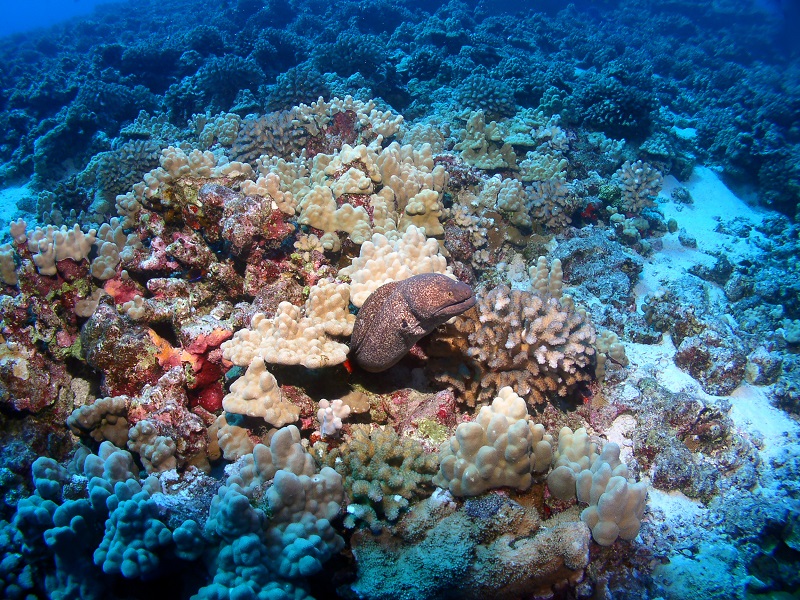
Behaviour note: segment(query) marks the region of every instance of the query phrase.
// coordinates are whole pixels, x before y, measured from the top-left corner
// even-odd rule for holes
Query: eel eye
[[[402,328],[407,328],[408,326],[407,320],[403,319],[401,324]]]

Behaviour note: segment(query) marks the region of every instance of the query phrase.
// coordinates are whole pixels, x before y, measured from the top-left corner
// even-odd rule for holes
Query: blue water
[[[90,15],[97,5],[113,3],[108,0],[36,0],[29,2],[17,2],[10,0],[1,0],[0,5],[0,36],[4,36],[48,27],[59,22]]]

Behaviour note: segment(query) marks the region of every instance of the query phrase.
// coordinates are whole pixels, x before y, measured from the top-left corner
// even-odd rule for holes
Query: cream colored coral
[[[398,227],[399,231],[404,231],[412,225],[424,230],[426,235],[440,237],[444,235],[444,229],[440,221],[442,213],[442,206],[440,202],[440,194],[433,190],[423,190],[408,200],[403,210]]]
[[[304,196],[310,189],[311,183],[309,162],[306,157],[306,152],[304,150],[290,161],[279,157],[261,156],[256,162],[259,174],[265,177],[270,174],[278,175],[280,190],[291,193],[294,199]],[[244,181],[243,185],[249,183]]]
[[[174,440],[168,437],[159,435],[154,424],[147,420],[142,420],[129,430],[127,447],[132,452],[139,454],[142,463],[148,473],[167,471],[177,467],[177,460],[175,456],[176,446]]]
[[[75,314],[80,317],[87,318],[93,314],[97,307],[100,299],[100,298],[107,293],[101,288],[97,288],[92,291],[91,296],[78,300],[75,304]]]
[[[98,397],[94,402],[76,408],[67,419],[66,424],[74,434],[87,434],[98,442],[108,440],[119,447],[124,447],[128,439],[128,424],[127,417],[130,400],[129,396]]]
[[[121,306],[121,311],[127,315],[131,319],[135,321],[143,320],[146,317],[148,308],[146,301],[141,295],[136,294],[132,300],[124,302]]]
[[[638,535],[646,504],[647,484],[630,479],[627,466],[619,459],[620,447],[615,443],[607,443],[598,457],[594,461],[589,469],[581,471],[576,478],[576,493],[578,501],[590,505],[581,512],[581,520],[592,530],[592,536],[597,543],[604,546],[612,545],[617,538],[632,540]]]
[[[97,249],[97,256],[92,260],[91,271],[93,276],[102,280],[112,279],[116,275],[116,268],[120,261],[120,254],[127,246],[133,249],[141,247],[141,242],[135,233],[125,234],[121,221],[118,217],[114,217],[107,223],[102,224],[97,232],[96,243]]]
[[[97,231],[91,228],[87,234],[80,230],[80,226],[76,223],[71,230],[62,225],[59,229],[51,225],[44,228],[37,227],[32,231],[27,232],[27,242],[35,265],[41,275],[53,275],[57,274],[56,263],[69,258],[78,262],[88,257],[92,244],[95,242]]]
[[[633,163],[626,161],[615,174],[622,192],[621,209],[625,212],[631,214],[639,214],[643,208],[654,205],[653,199],[660,192],[663,182],[663,177],[660,171],[638,159]]]
[[[382,187],[378,194],[385,203],[389,214],[382,220],[379,215],[375,216],[375,231],[382,233],[394,228],[403,231],[412,224],[425,228],[428,236],[439,236],[443,234],[443,229],[440,223],[441,211],[441,194],[447,182],[447,173],[443,166],[434,164],[432,149],[429,144],[424,144],[417,149],[409,145],[401,145],[395,142],[384,148],[376,158],[376,163],[380,172]]]
[[[279,427],[295,421],[299,418],[300,408],[290,402],[283,401],[280,389],[274,376],[266,369],[266,365],[263,359],[255,356],[252,360],[245,373],[231,385],[230,392],[223,399],[223,409],[227,412],[262,418],[272,425]]]
[[[355,99],[348,94],[344,99],[334,97],[328,103],[321,97],[309,105],[301,104],[293,109],[294,119],[293,124],[305,129],[313,136],[318,135],[330,122],[336,114],[351,111],[355,113],[364,137],[378,136],[389,137],[399,132],[404,118],[400,115],[395,115],[389,111],[377,111],[374,101],[363,102]]]
[[[211,152],[194,149],[187,153],[180,147],[170,146],[161,150],[160,166],[143,175],[143,181],[135,184],[130,192],[116,196],[116,206],[123,227],[134,227],[142,206],[142,200],[159,195],[165,187],[170,185],[179,179],[188,177],[201,178],[227,177],[237,179],[252,179],[256,176],[249,164],[236,161],[230,161],[223,155],[218,156]]]
[[[285,214],[293,216],[296,211],[297,203],[293,195],[290,191],[281,191],[281,180],[279,175],[275,173],[268,173],[261,176],[254,182],[250,180],[245,180],[241,185],[241,192],[248,196],[254,195],[271,198],[275,202],[275,207]]]
[[[18,244],[24,244],[27,240],[27,223],[22,219],[17,219],[19,220],[12,221],[10,225],[10,234],[13,240]]]
[[[216,143],[225,146],[230,147],[236,139],[241,123],[241,117],[234,113],[220,113],[213,116],[207,113],[194,114],[189,121],[189,125],[194,131],[203,147],[210,148]]]
[[[496,210],[505,215],[513,225],[525,227],[531,227],[531,220],[528,212],[529,210],[528,199],[523,189],[522,183],[516,179],[503,178],[498,174],[485,181],[481,190],[474,202],[490,210]]]
[[[530,419],[525,401],[509,387],[503,387],[490,406],[482,407],[475,421],[460,424],[452,438],[441,447],[440,454],[440,470],[433,480],[436,485],[447,489],[456,496],[474,496],[493,488],[507,486],[522,490],[528,489],[532,481],[532,472],[541,472],[547,469],[552,458],[551,437],[544,432],[543,426],[535,424]]]
[[[574,498],[576,493],[575,485],[577,476],[581,471],[589,469],[595,459],[599,456],[596,443],[592,442],[585,428],[580,428],[574,431],[568,427],[563,427],[559,433],[557,447],[553,457],[553,469],[548,475],[547,483],[551,494],[562,500],[568,500]]]
[[[300,217],[299,222],[304,225],[309,225],[324,232],[320,240],[324,248],[331,251],[338,251],[341,245],[337,232],[342,231],[348,233],[353,241],[358,244],[362,243],[368,239],[371,234],[370,217],[364,207],[360,206],[356,207],[347,203],[338,208],[331,187],[317,185],[300,201],[299,206]]]
[[[565,176],[569,164],[566,158],[555,155],[543,153],[535,151],[528,151],[525,157],[519,164],[521,180],[526,182],[537,181],[546,181],[551,179],[562,178]]]
[[[118,195],[115,200],[115,208],[125,227],[135,227],[138,221],[138,217],[142,209],[142,205],[141,200],[144,196],[147,187],[143,181],[133,185],[133,189],[127,193]]]
[[[337,252],[340,248],[339,232],[347,233],[353,243],[360,244],[369,239],[373,233],[386,233],[396,230],[403,231],[412,225],[423,227],[429,235],[443,236],[441,193],[447,180],[447,174],[443,167],[434,165],[432,151],[428,144],[418,149],[393,143],[383,149],[378,138],[372,144],[352,146],[346,144],[335,154],[317,154],[310,162],[303,156],[295,157],[292,167],[268,161],[259,163],[259,172],[271,171],[279,167],[282,172],[298,175],[299,179],[279,175],[282,190],[293,193],[298,200],[297,207],[300,223],[322,230],[321,242],[326,250]]]
[[[350,277],[350,301],[357,307],[361,307],[369,295],[382,285],[392,281],[399,281],[421,273],[441,273],[453,277],[451,269],[447,265],[445,257],[441,255],[438,242],[432,238],[426,238],[424,231],[411,225],[400,237],[396,234],[390,238],[381,234],[373,235],[371,241],[362,244],[359,256],[352,261],[351,265],[339,271],[339,275]]]
[[[16,253],[11,245],[12,244],[4,244],[0,246],[0,280],[7,285],[15,286],[18,282],[18,278],[16,272]]]
[[[455,150],[459,151],[461,156],[466,163],[477,168],[488,170],[508,169],[517,170],[517,157],[511,145],[503,140],[502,132],[495,121],[486,124],[483,111],[469,112],[465,128],[461,134],[461,141],[455,145]]]
[[[356,194],[371,193],[373,184],[381,183],[382,177],[378,170],[376,163],[381,145],[371,145],[360,144],[354,147],[345,143],[340,150],[326,160],[324,156],[319,156],[322,162],[318,163],[318,167],[325,165],[322,171],[327,178],[341,180],[343,173],[352,180],[352,191],[342,190],[337,197],[343,193],[352,193]],[[342,184],[345,188],[348,184]]]
[[[606,365],[609,358],[616,364],[624,367],[628,365],[628,359],[625,351],[625,347],[614,332],[607,330],[603,330],[597,337],[595,345],[597,353],[597,363],[595,373],[598,381],[603,381],[606,373]]]
[[[551,297],[562,300],[563,292],[563,273],[561,261],[558,259],[553,259],[551,268],[548,268],[546,257],[540,256],[537,260],[536,265],[529,268],[528,272],[531,282],[531,286],[533,291],[542,298]]]
[[[303,309],[286,302],[280,303],[275,316],[269,320],[261,312],[253,316],[250,328],[236,332],[233,338],[222,344],[223,357],[241,366],[249,365],[255,357],[260,357],[268,363],[290,365],[300,364],[308,368],[317,368],[339,364],[345,361],[349,348],[344,344],[334,340],[328,336],[350,336],[355,318],[348,310],[349,288],[347,284],[336,284],[329,280],[322,280],[310,289],[309,297]]]
[[[252,453],[255,444],[250,438],[250,433],[248,429],[228,423],[224,411],[209,428],[209,459],[213,460],[218,459],[220,455],[227,460],[234,461],[248,454]],[[212,453],[216,447],[216,455]]]
[[[316,286],[312,286],[305,307],[306,317],[310,319],[313,325],[320,324],[326,334],[336,336],[347,336],[351,335],[356,316],[349,312],[349,304],[350,288],[345,284],[337,283],[323,278]]]
[[[320,432],[323,437],[335,435],[343,426],[342,420],[349,416],[351,409],[342,399],[337,399],[330,401],[323,399],[319,403],[319,407],[317,413],[317,417],[320,424]]]
[[[590,505],[581,512],[581,519],[592,531],[592,535],[596,542],[602,545],[611,545],[618,537],[631,540],[638,534],[645,507],[647,485],[643,482],[635,482],[629,478],[628,467],[619,459],[620,447],[614,443],[607,443],[599,454],[596,443],[592,442],[584,427],[574,431],[565,426],[559,434],[558,446],[554,455],[553,468],[547,479],[547,485],[552,495],[562,500],[569,500],[577,496],[578,501]]]

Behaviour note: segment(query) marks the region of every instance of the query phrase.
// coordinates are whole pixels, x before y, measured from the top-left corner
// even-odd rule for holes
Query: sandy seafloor
[[[741,219],[755,226],[771,212],[750,205],[733,193],[712,169],[697,166],[688,182],[678,182],[672,175],[665,179],[658,206],[666,220],[673,218],[697,241],[697,248],[684,247],[678,240],[678,232],[665,234],[661,240],[664,246],[645,259],[644,269],[634,290],[639,308],[646,296],[683,277],[694,264],[710,266],[715,262],[714,253],[725,252],[735,260],[747,259],[758,261],[765,253],[756,242],[762,234],[753,229],[748,240],[719,233],[714,230],[721,220]],[[696,597],[697,589],[708,589],[708,580],[720,582],[719,592],[743,575],[737,571],[738,555],[726,535],[707,521],[709,510],[701,501],[689,498],[679,491],[665,492],[650,486],[648,490],[648,510],[644,520],[666,526],[678,539],[687,538],[685,556],[682,552],[680,541],[672,548],[675,552],[668,564],[655,569],[656,578],[670,587],[672,598]],[[772,404],[763,387],[749,384],[745,381],[727,397],[731,407],[729,414],[739,434],[747,438],[758,439],[761,464],[767,466],[800,431],[798,423]],[[677,367],[674,360],[676,348],[666,333],[659,344],[624,343],[629,361],[627,379],[605,392],[619,398],[635,396],[639,393],[630,383],[644,377],[652,377],[672,393],[687,392],[692,396],[713,402],[722,398],[707,394],[691,376]],[[636,424],[635,417],[622,414],[605,434],[609,441],[617,442],[622,448],[621,456],[629,461],[632,455],[631,442],[626,436]],[[696,201],[691,205],[675,204],[668,199],[671,190],[680,185],[685,186]],[[698,535],[704,541],[694,558],[690,550]],[[710,293],[724,298],[723,292],[716,284],[708,282]]]

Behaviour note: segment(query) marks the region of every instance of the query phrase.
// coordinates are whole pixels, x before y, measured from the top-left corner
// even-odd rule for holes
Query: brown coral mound
[[[490,598],[500,600],[553,597],[554,589],[565,591],[582,579],[589,560],[589,531],[583,523],[557,517],[543,523],[534,509],[523,506],[511,499],[490,501],[497,510],[485,505],[483,509],[457,508],[455,504],[429,499],[418,504],[394,527],[383,531],[379,537],[362,530],[351,537],[351,546],[358,565],[358,576],[351,588],[358,598],[373,600],[406,600],[422,598],[430,600]]]
[[[571,302],[551,296],[517,290],[501,285],[479,296],[477,306],[463,315],[443,334],[439,334],[431,342],[429,353],[433,358],[430,365],[430,374],[437,381],[453,386],[470,406],[490,401],[503,386],[510,386],[530,404],[539,404],[558,397],[567,397],[583,383],[591,381],[593,372],[595,331],[588,317],[574,308]]]

